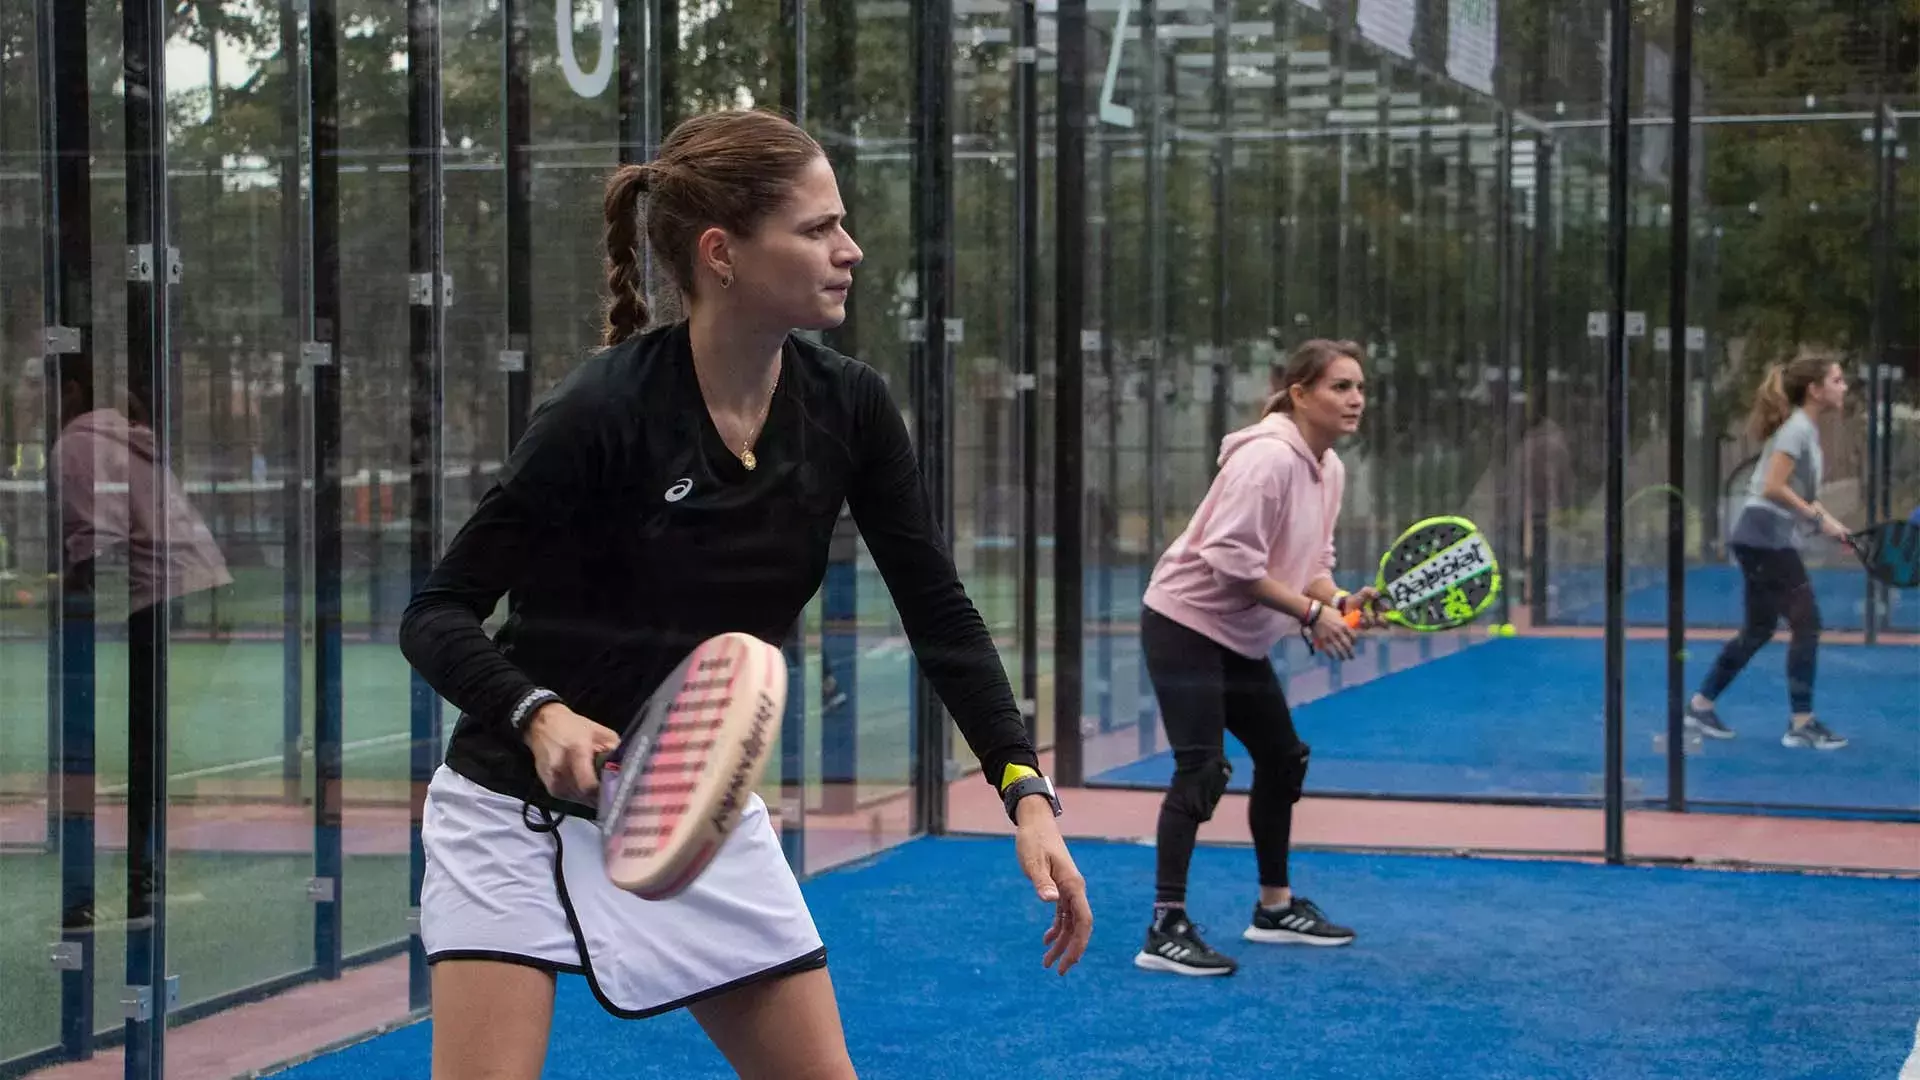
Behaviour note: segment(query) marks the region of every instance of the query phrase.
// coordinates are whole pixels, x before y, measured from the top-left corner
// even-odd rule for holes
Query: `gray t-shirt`
[[[1823,473],[1823,459],[1817,427],[1803,409],[1796,409],[1768,440],[1750,476],[1747,496],[1729,539],[1731,543],[1767,548],[1794,548],[1812,532],[1812,525],[1794,511],[1766,497],[1764,493],[1767,472],[1775,452],[1785,454],[1794,461],[1787,487],[1808,503],[1815,501]]]

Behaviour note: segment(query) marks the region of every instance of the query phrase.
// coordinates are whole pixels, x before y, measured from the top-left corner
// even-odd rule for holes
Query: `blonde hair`
[[[1346,357],[1364,365],[1364,357],[1362,347],[1353,341],[1321,339],[1311,339],[1304,342],[1283,362],[1274,364],[1270,372],[1270,381],[1275,386],[1262,411],[1262,417],[1277,412],[1291,414],[1293,406],[1290,390],[1296,385],[1309,389],[1317,383],[1334,361]]]
[[[1763,441],[1771,436],[1789,417],[1795,408],[1802,406],[1811,387],[1825,379],[1837,361],[1826,355],[1803,355],[1785,363],[1772,365],[1756,393],[1748,418],[1748,434],[1757,441]]]

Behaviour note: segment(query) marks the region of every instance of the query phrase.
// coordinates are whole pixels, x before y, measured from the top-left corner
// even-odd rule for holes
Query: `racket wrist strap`
[[[533,718],[544,705],[562,702],[561,698],[556,692],[543,688],[537,688],[524,695],[516,705],[510,716],[510,725],[516,733],[524,735]]]

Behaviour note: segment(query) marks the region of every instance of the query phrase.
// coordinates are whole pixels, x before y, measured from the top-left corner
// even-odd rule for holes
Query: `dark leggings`
[[[1231,731],[1246,747],[1254,763],[1248,815],[1262,886],[1288,886],[1288,857],[1293,806],[1300,796],[1309,750],[1298,738],[1270,661],[1242,656],[1148,608],[1142,616],[1142,647],[1175,760],[1175,772],[1159,814],[1157,836],[1156,902],[1184,903],[1190,861],[1200,824],[1210,819],[1231,774],[1224,753],[1224,731]]]
[[[1699,692],[1709,700],[1717,699],[1758,650],[1771,639],[1782,616],[1792,631],[1786,664],[1790,707],[1795,714],[1811,713],[1817,650],[1821,628],[1819,612],[1801,556],[1795,549],[1762,548],[1736,544],[1731,546],[1742,571],[1745,588],[1745,621],[1740,633],[1725,645]]]

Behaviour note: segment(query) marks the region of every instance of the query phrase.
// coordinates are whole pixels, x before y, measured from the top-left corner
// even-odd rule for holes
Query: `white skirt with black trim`
[[[755,794],[713,862],[691,887],[667,901],[647,901],[613,886],[604,872],[597,825],[584,819],[554,816],[477,784],[442,765],[428,789],[422,828],[426,865],[422,888],[420,933],[429,963],[453,959],[486,959],[584,975],[601,1005],[619,1017],[638,1018],[666,1012],[747,983],[825,965],[825,948],[783,854],[763,801]]]

